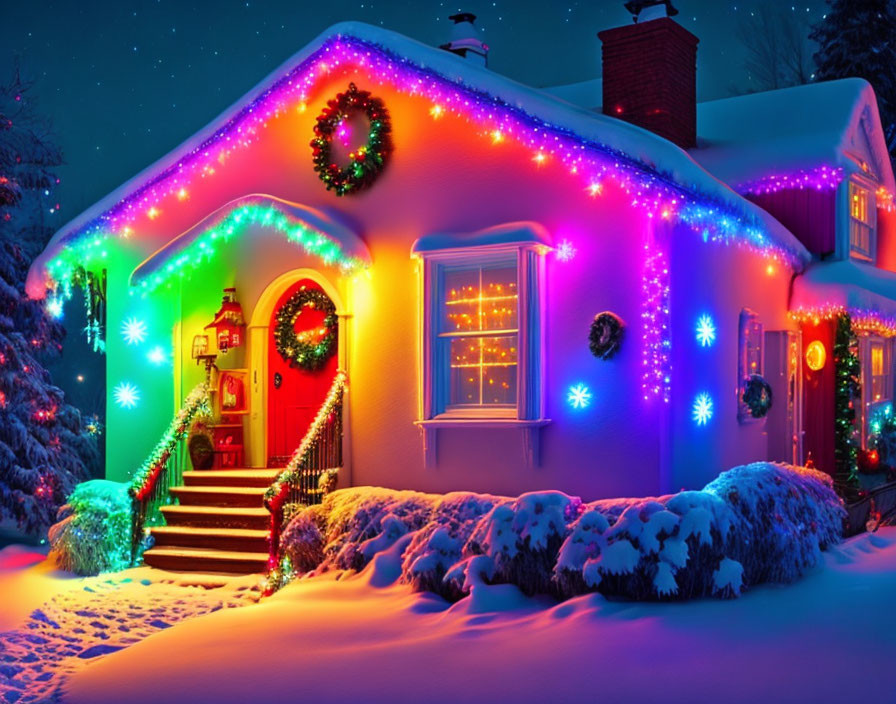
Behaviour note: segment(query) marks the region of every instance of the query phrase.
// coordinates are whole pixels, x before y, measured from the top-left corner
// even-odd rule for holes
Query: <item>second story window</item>
[[[874,205],[870,190],[852,181],[849,184],[849,222],[850,252],[852,257],[870,261],[874,260]]]

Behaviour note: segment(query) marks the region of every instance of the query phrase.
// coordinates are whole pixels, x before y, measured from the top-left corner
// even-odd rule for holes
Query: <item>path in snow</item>
[[[168,573],[150,571],[144,568],[115,576],[84,579],[82,588],[60,591],[35,610],[20,627],[0,634],[0,702],[20,704],[57,701],[60,688],[69,676],[92,660],[126,648],[180,621],[219,610],[254,603],[258,600],[257,578],[239,578],[202,584],[196,581],[177,581]]]

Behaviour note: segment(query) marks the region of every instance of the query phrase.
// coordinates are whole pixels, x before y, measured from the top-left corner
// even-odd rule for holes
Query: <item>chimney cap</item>
[[[672,17],[678,14],[679,11],[673,6],[671,0],[629,0],[623,5],[632,15],[634,22],[638,22],[641,12],[648,8],[655,7],[661,5],[665,5],[666,17]]]
[[[467,12],[460,12],[450,16],[447,18],[451,20],[456,24],[464,23],[465,22],[474,23],[476,16],[475,14]]]

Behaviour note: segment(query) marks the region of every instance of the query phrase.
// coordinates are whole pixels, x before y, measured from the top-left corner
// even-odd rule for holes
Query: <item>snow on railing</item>
[[[185,462],[185,451],[182,443],[197,416],[206,416],[211,414],[208,383],[204,380],[192,390],[147,459],[135,473],[130,483],[128,491],[134,501],[131,555],[132,562],[136,561],[143,536],[143,530],[148,520],[155,520],[161,506],[168,502],[170,487],[180,483]]]
[[[347,375],[341,370],[336,374],[326,397],[305,435],[286,466],[265,493],[264,503],[271,515],[269,568],[277,564],[285,504],[310,504],[319,503],[325,494],[329,492],[342,465],[342,445],[343,425],[342,412],[344,392],[347,384]]]

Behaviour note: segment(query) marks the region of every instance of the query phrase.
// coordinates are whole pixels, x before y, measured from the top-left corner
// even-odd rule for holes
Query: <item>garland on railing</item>
[[[296,481],[300,478],[303,463],[308,452],[320,436],[336,405],[342,397],[347,381],[347,375],[342,371],[338,371],[334,379],[325,401],[321,406],[304,437],[285,468],[267,490],[264,497],[264,505],[273,513],[278,512],[282,509],[290,484]]]
[[[209,394],[208,383],[204,381],[195,387],[186,398],[182,407],[178,412],[150,455],[135,473],[130,484],[129,493],[141,502],[153,489],[156,479],[170,457],[177,443],[188,434],[194,420],[198,414],[210,415]]]

